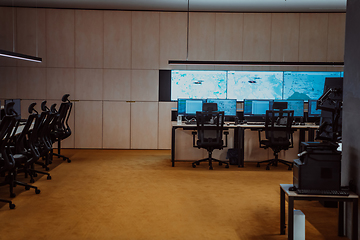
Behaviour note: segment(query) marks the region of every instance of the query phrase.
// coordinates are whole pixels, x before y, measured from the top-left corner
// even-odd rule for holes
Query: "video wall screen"
[[[224,99],[237,99],[237,101],[242,101],[245,99],[253,99],[306,100],[317,99],[323,94],[325,79],[327,77],[341,77],[343,72],[289,71],[225,71],[171,70],[171,100],[175,101],[179,98],[186,98],[205,99],[209,98]]]
[[[189,98],[204,99],[208,98],[227,99],[227,71],[200,71],[178,70],[173,70],[171,73],[171,99],[176,100],[179,98]]]

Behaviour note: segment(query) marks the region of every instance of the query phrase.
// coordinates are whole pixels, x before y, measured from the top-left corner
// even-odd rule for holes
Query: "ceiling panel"
[[[13,6],[34,7],[88,9],[110,9],[133,10],[145,10],[168,11],[207,11],[242,12],[345,12],[346,8],[346,0],[0,0],[0,6]]]

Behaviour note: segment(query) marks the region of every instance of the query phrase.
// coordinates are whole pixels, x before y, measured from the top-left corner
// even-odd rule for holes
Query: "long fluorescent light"
[[[35,62],[42,62],[42,58],[37,57],[23,54],[19,53],[12,52],[0,49],[0,56],[2,56],[12,58],[23,60],[25,60]]]
[[[173,65],[232,65],[253,66],[312,66],[317,67],[321,66],[328,67],[342,67],[344,66],[344,62],[288,62],[266,61],[202,61],[180,60],[170,60],[169,59],[168,64]]]

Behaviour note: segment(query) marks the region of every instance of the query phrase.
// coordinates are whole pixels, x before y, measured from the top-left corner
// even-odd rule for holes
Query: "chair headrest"
[[[50,110],[52,113],[56,113],[57,112],[56,107],[57,104],[55,103],[56,104],[52,104],[50,108]]]
[[[62,98],[62,102],[69,102],[68,96],[69,98],[70,94],[65,94]]]
[[[5,106],[5,114],[8,115],[18,115],[14,109],[13,107],[14,107],[15,102],[8,102]]]
[[[49,110],[46,105],[47,101],[45,99],[41,104],[41,110],[44,111],[48,111]]]
[[[28,110],[29,114],[33,114],[33,112],[38,113],[35,109],[34,106],[35,108],[36,102],[34,102],[29,105]]]

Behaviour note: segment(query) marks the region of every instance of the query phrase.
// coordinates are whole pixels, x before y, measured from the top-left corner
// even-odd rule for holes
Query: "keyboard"
[[[266,123],[264,122],[247,122],[247,125],[263,125]]]
[[[344,196],[348,196],[349,194],[349,192],[341,190],[313,190],[301,189],[297,189],[296,192],[297,194],[314,195],[327,195]]]

